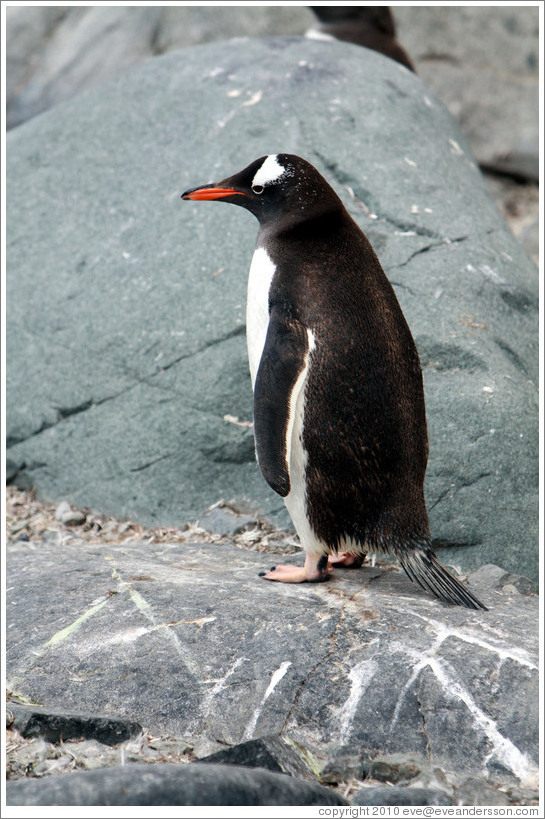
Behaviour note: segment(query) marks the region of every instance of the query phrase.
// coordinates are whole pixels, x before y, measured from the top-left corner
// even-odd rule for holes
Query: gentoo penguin
[[[305,34],[310,39],[337,39],[350,42],[379,52],[403,65],[414,72],[415,68],[406,52],[396,39],[396,29],[394,19],[389,7],[371,6],[310,6],[320,22],[317,27],[312,28]]]
[[[395,554],[409,577],[444,601],[474,608],[486,608],[440,564],[432,550],[423,486],[428,453],[428,444],[421,368],[416,347],[393,290],[367,238],[347,212],[337,194],[309,162],[290,154],[263,156],[238,173],[219,182],[190,189],[181,195],[186,200],[220,200],[244,207],[258,218],[260,225],[248,281],[247,336],[250,371],[254,395],[254,429],[257,460],[265,480],[283,498],[307,556],[303,567],[280,565],[261,575],[270,580],[292,583],[327,579],[333,564],[360,565],[367,550]]]

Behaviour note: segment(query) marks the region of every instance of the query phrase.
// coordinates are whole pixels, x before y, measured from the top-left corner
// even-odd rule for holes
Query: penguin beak
[[[241,191],[230,188],[211,186],[201,186],[184,192],[181,196],[181,199],[198,201],[203,200],[210,200],[219,199],[231,196],[244,196],[248,195]]]

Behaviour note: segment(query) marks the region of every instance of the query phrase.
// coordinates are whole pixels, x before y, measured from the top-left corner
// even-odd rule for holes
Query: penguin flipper
[[[483,604],[441,564],[431,549],[417,548],[407,552],[397,555],[403,568],[410,579],[416,582],[424,589],[431,592],[435,596],[445,602],[456,605],[460,605],[473,609],[481,609],[487,611],[487,607]]]
[[[307,365],[307,358],[310,347],[309,332],[299,321],[282,313],[278,308],[272,307],[267,334],[254,386],[254,431],[258,464],[265,479],[275,492],[284,497],[290,493],[289,457],[291,432],[298,395],[304,384]]]

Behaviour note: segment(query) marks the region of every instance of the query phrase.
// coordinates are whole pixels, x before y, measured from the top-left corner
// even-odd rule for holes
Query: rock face
[[[222,750],[212,761],[260,765],[309,781],[323,770],[326,783],[346,781],[352,777],[452,792],[453,783],[474,775],[487,785],[535,787],[538,753],[537,598],[495,567],[485,567],[468,578],[470,586],[491,610],[478,613],[438,603],[412,585],[402,572],[384,566],[351,571],[337,569],[329,582],[316,585],[283,585],[265,582],[257,574],[272,557],[224,544],[86,545],[64,547],[61,570],[57,547],[16,542],[8,547],[7,683],[10,689],[50,711],[107,715],[187,739],[198,758]],[[425,765],[445,771],[441,780],[426,775]]]
[[[149,56],[175,49],[233,37],[255,36],[301,35],[317,22],[309,7],[223,7],[69,8],[19,6],[7,8],[7,120],[9,128],[64,100],[103,81]],[[537,8],[513,7],[399,7],[394,8],[401,43],[406,47],[421,77],[444,102],[463,128],[479,161],[488,167],[538,181],[538,117],[539,13]]]
[[[537,181],[539,177],[539,142],[536,114],[539,94],[538,81],[538,46],[539,16],[537,7],[516,9],[512,6],[500,7],[417,7],[400,5],[394,9],[403,44],[414,60],[419,74],[447,106],[460,123],[479,162],[485,167]]]
[[[453,120],[417,77],[395,62],[352,45],[283,38],[214,44],[157,58],[9,133],[8,138],[8,313],[7,434],[9,471],[19,485],[34,485],[42,498],[92,507],[149,524],[175,525],[198,518],[218,499],[245,499],[276,524],[290,525],[282,502],[266,485],[255,464],[252,430],[252,398],[244,338],[246,279],[258,226],[250,215],[219,203],[181,203],[178,196],[187,187],[232,173],[263,154],[285,150],[306,157],[327,177],[371,240],[397,292],[423,362],[431,450],[426,486],[432,533],[443,560],[468,569],[490,562],[535,578],[537,571],[537,272],[511,235],[484,189],[471,153]]]

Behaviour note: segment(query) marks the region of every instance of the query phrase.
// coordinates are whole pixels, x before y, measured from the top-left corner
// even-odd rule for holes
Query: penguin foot
[[[315,582],[321,582],[327,580],[331,574],[332,568],[329,566],[327,556],[323,555],[319,557],[307,555],[303,567],[285,564],[272,567],[270,571],[266,573],[260,573],[261,576],[268,580],[290,583]]]
[[[329,555],[328,562],[330,566],[334,565],[353,569],[361,567],[365,558],[365,554],[355,555],[349,552],[337,552],[339,553]]]

